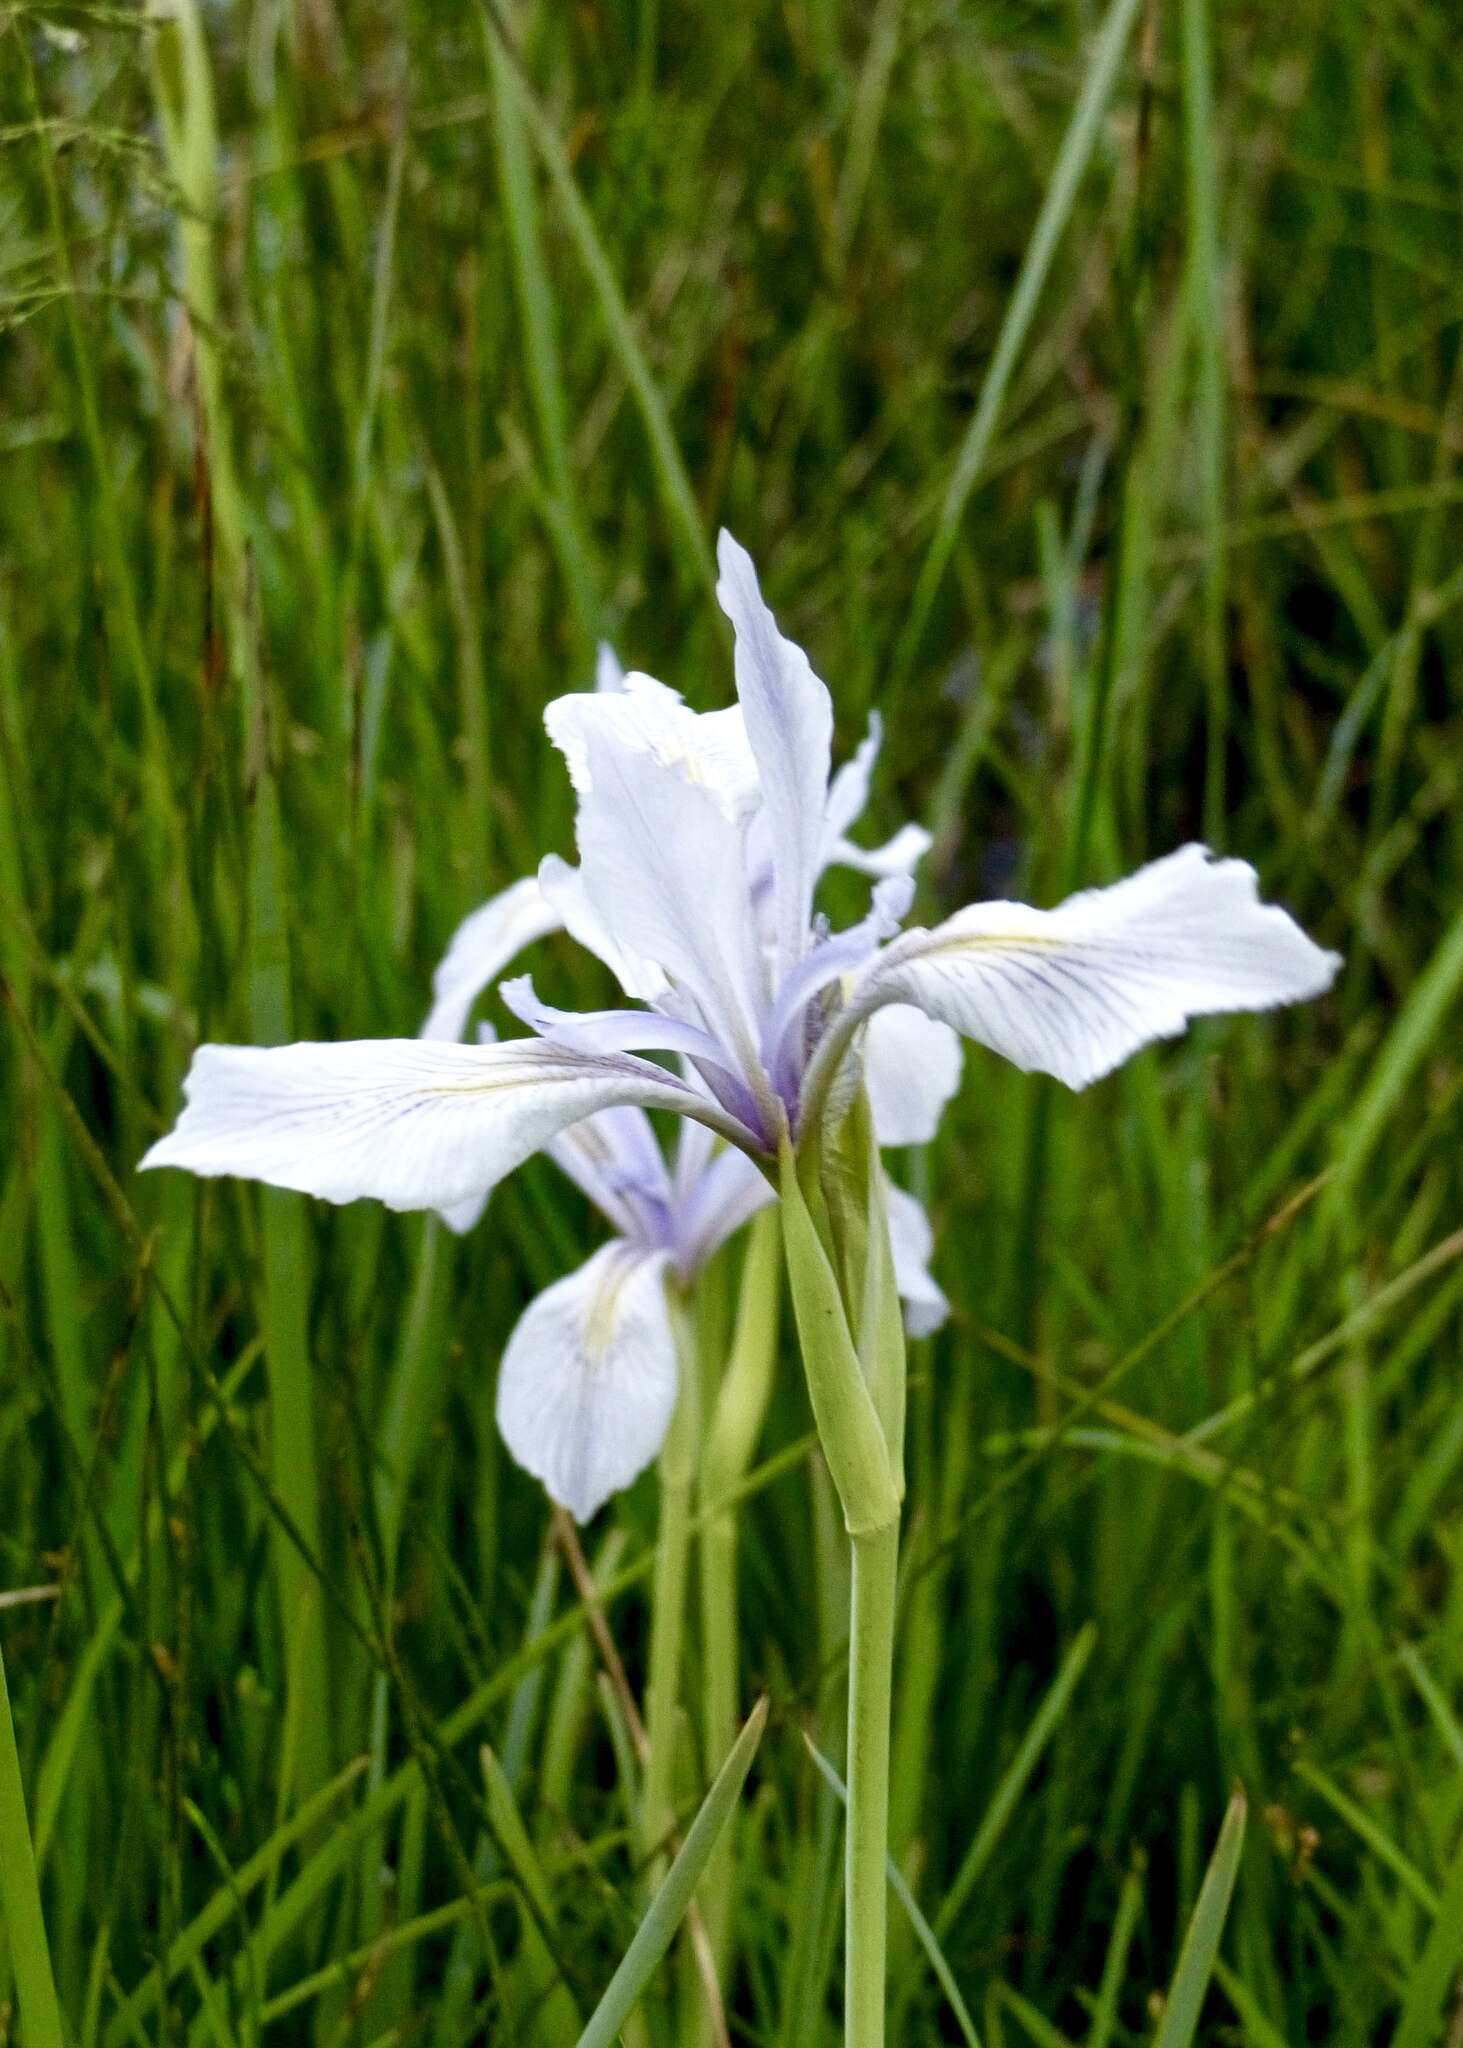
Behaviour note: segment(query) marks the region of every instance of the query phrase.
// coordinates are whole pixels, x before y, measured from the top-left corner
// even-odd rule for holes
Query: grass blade
[[[1407,1982],[1401,2017],[1390,2048],[1430,2048],[1438,2033],[1444,2007],[1463,1961],[1463,1841],[1459,1841],[1430,1932]]]
[[[1097,1630],[1090,1622],[1080,1631],[1008,1769],[1004,1773],[980,1827],[934,1920],[935,1932],[943,1938],[963,1908],[979,1876],[989,1860],[1023,1790],[1061,1720],[1095,1646]]]
[[[496,0],[483,0],[491,30],[506,50],[513,84],[560,204],[570,233],[595,292],[610,341],[641,412],[658,481],[687,552],[709,594],[714,595],[716,576],[700,513],[671,425],[665,404],[636,335],[633,322],[593,218],[581,194],[559,135],[527,85],[518,56]]]
[[[1247,1801],[1242,1790],[1237,1788],[1231,1799],[1188,1928],[1154,2048],[1187,2048],[1195,2035],[1204,1999],[1216,1964],[1218,1949],[1238,1870],[1247,1816]]]
[[[988,453],[1019,355],[1034,319],[1039,298],[1094,147],[1141,0],[1112,0],[1094,49],[1082,91],[1068,127],[1000,331],[975,413],[958,453],[892,666],[891,689],[899,687],[912,669],[942,576],[953,552],[961,519]]]
[[[692,1900],[697,1883],[723,1829],[733,1811],[761,1739],[769,1706],[764,1696],[754,1708],[687,1833],[684,1842],[602,1998],[579,2039],[578,2048],[611,2048],[657,1965],[666,1952]]]
[[[64,2048],[64,2040],[26,1812],[25,1799],[3,1659],[0,1654],[0,1893],[12,1967],[29,2048]]]

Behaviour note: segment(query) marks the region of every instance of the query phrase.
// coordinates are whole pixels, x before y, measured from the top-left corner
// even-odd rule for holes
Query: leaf
[[[641,413],[657,478],[689,558],[709,592],[714,594],[716,577],[699,510],[670,422],[666,405],[636,334],[635,327],[591,213],[576,182],[567,152],[552,122],[530,90],[520,59],[510,40],[497,0],[484,0],[490,27],[508,52],[508,70],[565,219],[597,299],[609,340]]]
[[[1138,0],[1113,0],[1095,43],[1083,88],[1068,128],[1008,305],[976,410],[959,451],[894,659],[894,687],[903,682],[912,668],[941,578],[953,551],[963,513],[985,462],[1020,352],[1033,321],[1040,295],[1095,144],[1138,7]]]
[[[990,1858],[1024,1788],[1067,1709],[1074,1690],[1090,1658],[1097,1636],[1096,1626],[1089,1622],[1079,1633],[996,1790],[981,1825],[934,1920],[936,1932],[945,1935],[967,1901],[974,1885]]]
[[[0,1657],[0,1901],[28,2048],[65,2048],[41,1904],[4,1667]]]
[[[1194,2036],[1211,1977],[1238,1870],[1247,1814],[1247,1802],[1243,1789],[1237,1788],[1231,1799],[1188,1928],[1154,2048],[1187,2048]]]
[[[633,2010],[658,1963],[665,1954],[691,1902],[698,1881],[734,1809],[767,1723],[768,1702],[764,1695],[753,1710],[710,1789],[679,1851],[610,1983],[580,2037],[578,2048],[612,2048],[620,2029]]]
[[[1443,2011],[1463,1961],[1463,1839],[1459,1840],[1429,1936],[1407,1980],[1400,2020],[1390,2048],[1429,2048],[1439,2033]]]

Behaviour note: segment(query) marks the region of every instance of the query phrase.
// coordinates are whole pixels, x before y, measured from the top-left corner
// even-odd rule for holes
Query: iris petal
[[[458,926],[433,977],[433,1004],[419,1034],[426,1039],[461,1039],[470,1010],[478,997],[527,945],[561,928],[562,918],[544,895],[535,877],[518,881],[483,904]]]
[[[435,1208],[446,1212],[485,1194],[506,1174],[580,1119],[613,1105],[634,1103],[700,1117],[735,1139],[743,1134],[711,1104],[663,1069],[629,1056],[592,1057],[536,1040],[474,1046],[395,1038],[262,1048],[204,1045],[196,1053],[185,1085],[186,1106],[175,1128],[147,1152],[142,1167],[177,1166],[205,1176],[237,1175],[343,1203],[370,1196],[398,1209]]]
[[[612,1494],[628,1485],[659,1451],[675,1407],[678,1379],[677,1355],[665,1294],[665,1254],[644,1252],[618,1239],[602,1247],[584,1266],[538,1295],[519,1320],[504,1351],[498,1385],[496,1418],[509,1451],[577,1521],[587,1521]]]
[[[1178,1035],[1196,1015],[1270,1008],[1314,996],[1330,986],[1340,958],[1317,947],[1282,909],[1259,903],[1255,872],[1241,861],[1216,859],[1192,844],[1107,888],[1083,891],[1048,912],[1005,901],[971,905],[931,931],[909,930],[884,950],[851,993],[847,1021],[887,1003],[911,1003],[1029,1071],[1050,1073],[1072,1088],[1085,1087],[1152,1041]]]
[[[773,876],[778,970],[786,975],[801,958],[809,936],[814,888],[822,867],[833,715],[827,689],[814,673],[803,651],[783,636],[762,597],[751,558],[725,530],[718,541],[718,600],[735,628],[735,672],[738,695],[760,781],[762,806],[775,852]]]

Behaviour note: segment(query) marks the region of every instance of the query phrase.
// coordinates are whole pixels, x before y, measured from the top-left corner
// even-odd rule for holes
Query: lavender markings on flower
[[[1339,966],[1279,908],[1260,904],[1253,869],[1188,845],[1110,887],[1083,891],[1048,912],[1005,901],[970,905],[931,929],[903,929],[927,835],[912,825],[872,852],[847,837],[867,803],[879,727],[831,779],[832,702],[801,650],[780,635],[744,549],[722,533],[718,597],[735,630],[736,706],[699,716],[663,685],[602,658],[599,690],[558,698],[545,715],[577,791],[577,868],[556,857],[465,921],[439,970],[422,1038],[198,1050],[185,1084],[186,1109],[141,1164],[251,1177],[340,1202],[371,1196],[397,1208],[437,1208],[459,1225],[476,1214],[493,1186],[534,1152],[548,1149],[589,1191],[620,1235],[527,1310],[505,1357],[500,1415],[511,1447],[575,1512],[586,1513],[653,1454],[674,1401],[674,1349],[663,1346],[665,1271],[687,1274],[768,1192],[761,1169],[839,1114],[863,1080],[881,1145],[928,1141],[959,1078],[959,1035],[1079,1089],[1201,1014],[1269,1008],[1323,992]],[[525,945],[561,928],[611,969],[627,1006],[583,1014],[549,1007],[526,976],[501,984],[501,996],[531,1035],[506,1042],[458,1043],[473,1002]],[[891,1187],[889,1222],[912,1328],[938,1319],[944,1305],[928,1276],[929,1226],[915,1204]],[[618,1366],[576,1426],[553,1382],[570,1350],[615,1323]],[[820,875],[839,863],[874,879],[868,914],[836,933],[813,907]],[[674,1172],[664,1166],[643,1110],[669,1110],[689,1120]],[[634,1423],[604,1447],[596,1433],[617,1408]],[[676,1071],[642,1055],[674,1055]]]

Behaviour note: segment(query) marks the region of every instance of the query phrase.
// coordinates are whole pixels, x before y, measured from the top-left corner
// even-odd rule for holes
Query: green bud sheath
[[[856,1538],[896,1525],[900,1499],[886,1439],[855,1346],[837,1277],[804,1199],[791,1146],[785,1142],[780,1157],[781,1216],[791,1295],[813,1411],[824,1455],[842,1506],[847,1530]]]

